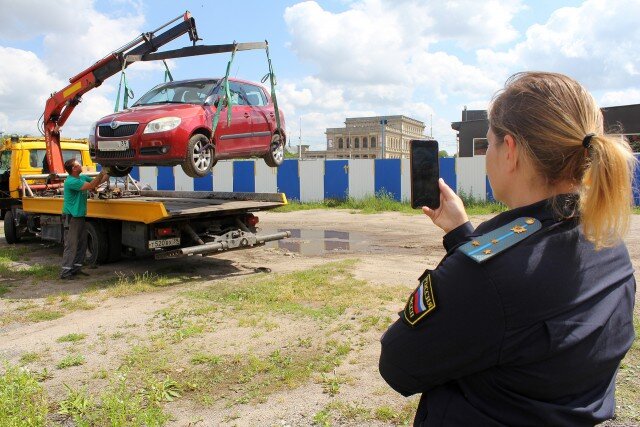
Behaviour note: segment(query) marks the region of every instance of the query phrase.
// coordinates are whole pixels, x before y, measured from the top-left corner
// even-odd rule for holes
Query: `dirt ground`
[[[17,316],[0,323],[0,359],[19,365],[25,354],[35,353],[41,356],[28,367],[36,371],[48,366],[52,376],[42,383],[53,401],[64,393],[64,384],[99,389],[104,386],[95,372],[110,372],[122,366],[123,357],[150,335],[150,325],[157,321],[158,313],[182,301],[181,293],[186,289],[202,289],[223,279],[246,283],[265,271],[278,274],[304,270],[333,261],[347,259],[357,260],[352,268],[354,277],[380,287],[405,287],[407,294],[415,287],[417,278],[425,268],[434,268],[444,254],[441,232],[423,216],[388,213],[365,215],[343,210],[312,210],[287,213],[260,213],[260,225],[264,232],[290,229],[294,235],[291,239],[256,249],[223,253],[212,257],[156,261],[145,259],[124,260],[118,263],[86,270],[90,276],[71,281],[0,278],[0,284],[8,290],[0,297],[0,314],[16,313],[22,308],[45,306],[59,295],[80,296],[98,282],[121,275],[130,276],[147,272],[164,276],[179,271],[182,283],[150,293],[91,300],[91,309],[67,310],[59,319],[40,321],[21,321]],[[388,405],[398,412],[408,401],[390,390],[379,376],[377,368],[379,330],[363,333],[361,341],[334,373],[347,379],[336,396],[329,395],[317,378],[295,387],[277,391],[256,402],[248,403],[203,405],[189,399],[178,399],[165,405],[165,410],[174,416],[170,426],[265,425],[312,425],[316,414],[337,398],[348,405],[374,408]],[[194,348],[216,348],[221,355],[245,347],[247,352],[259,352],[261,347],[278,348],[278,343],[316,334],[312,323],[284,318],[272,320],[277,324],[277,330],[258,335],[250,328],[244,328],[222,316],[213,330],[190,339],[188,345]],[[70,344],[57,342],[57,338],[72,333],[87,334],[82,349],[87,361],[81,366],[56,370],[55,363],[70,352]],[[26,244],[31,249],[27,263],[57,264],[61,260],[60,246],[32,242]],[[640,216],[634,214],[627,242],[636,272],[640,266]],[[334,414],[331,425],[361,425],[362,420],[343,411],[341,415]],[[403,302],[395,299],[380,309],[394,319]],[[394,425],[398,421],[380,417],[366,421],[367,425]],[[103,339],[120,332],[125,339]],[[488,217],[471,217],[475,226]],[[637,295],[636,316],[640,315],[640,306]],[[7,246],[2,237],[0,249]]]

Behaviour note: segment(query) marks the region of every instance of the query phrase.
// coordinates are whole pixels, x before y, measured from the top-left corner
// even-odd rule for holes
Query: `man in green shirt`
[[[87,251],[86,220],[88,190],[92,190],[107,180],[109,176],[103,170],[93,179],[81,174],[83,166],[74,158],[65,162],[65,169],[69,175],[64,182],[63,220],[65,228],[64,247],[61,275],[61,279],[71,279],[78,273],[82,274],[81,269]]]

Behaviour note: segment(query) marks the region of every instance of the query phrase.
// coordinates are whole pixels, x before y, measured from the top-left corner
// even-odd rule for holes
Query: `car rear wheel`
[[[269,151],[264,157],[265,162],[268,166],[273,167],[278,167],[283,163],[284,159],[284,143],[281,134],[274,134],[272,138],[270,146]]]
[[[183,171],[190,177],[194,178],[203,177],[207,175],[215,164],[216,163],[214,146],[210,142],[209,138],[201,134],[195,134],[190,139],[187,148],[186,158],[182,165]]]
[[[113,177],[124,177],[126,176],[132,171],[133,167],[129,166],[119,166],[115,165],[113,166],[107,166],[108,170],[108,174]]]

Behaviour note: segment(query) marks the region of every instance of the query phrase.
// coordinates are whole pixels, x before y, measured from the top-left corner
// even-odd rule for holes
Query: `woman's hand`
[[[432,220],[434,224],[442,229],[447,233],[468,221],[468,217],[465,210],[463,203],[459,196],[440,178],[439,180],[440,196],[440,205],[435,211],[425,206],[422,207],[423,212]]]

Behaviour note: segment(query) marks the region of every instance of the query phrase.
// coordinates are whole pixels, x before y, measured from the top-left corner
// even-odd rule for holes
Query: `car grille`
[[[132,124],[127,124],[121,125],[114,129],[108,124],[98,126],[98,132],[100,137],[127,137],[133,135],[136,131],[138,126],[137,122]]]
[[[116,159],[131,158],[135,156],[135,149],[127,149],[129,150],[115,151],[109,151],[97,150],[95,155],[96,159]]]

